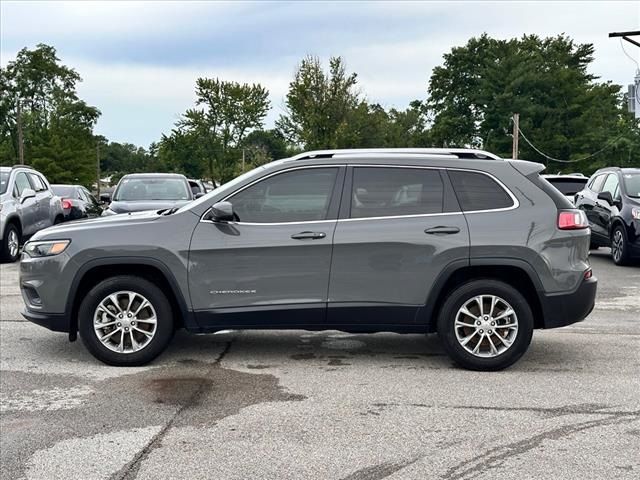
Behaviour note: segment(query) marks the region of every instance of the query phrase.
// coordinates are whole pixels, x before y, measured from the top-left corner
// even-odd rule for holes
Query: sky
[[[72,2],[0,0],[0,65],[5,66],[20,49],[43,43],[55,46],[62,63],[75,69],[84,80],[78,87],[79,97],[102,111],[95,131],[113,141],[133,143],[145,147],[169,133],[182,112],[193,106],[195,80],[203,76],[259,84],[268,88],[272,107],[265,122],[269,128],[283,111],[286,93],[298,63],[306,55],[318,55],[326,64],[330,56],[343,56],[349,70],[357,72],[360,90],[367,99],[387,107],[406,108],[412,99],[426,99],[428,82],[433,68],[442,64],[442,56],[456,46],[463,46],[469,38],[485,32],[496,38],[511,38],[529,34],[548,36],[565,33],[579,43],[594,43],[595,57],[590,73],[623,86],[632,82],[637,67],[624,53],[619,40],[608,38],[608,32],[640,30],[640,2],[599,1],[482,2],[478,1],[419,2],[313,1],[302,2],[142,1],[76,1]],[[640,49],[625,42],[626,52],[640,63]]]

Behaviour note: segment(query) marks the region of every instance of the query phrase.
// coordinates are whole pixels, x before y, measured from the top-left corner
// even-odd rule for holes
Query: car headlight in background
[[[632,217],[637,220],[640,220],[640,208],[635,208],[634,206],[631,211],[632,213]]]
[[[42,257],[58,255],[66,250],[71,241],[69,240],[53,240],[51,241],[43,241],[27,242],[24,247],[23,251],[31,257]]]

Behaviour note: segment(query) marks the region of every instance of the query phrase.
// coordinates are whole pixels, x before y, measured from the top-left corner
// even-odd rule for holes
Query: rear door
[[[334,237],[334,246],[329,288],[328,323],[333,325],[348,324],[415,324],[419,307],[425,305],[427,296],[438,276],[448,264],[458,262],[467,266],[469,255],[469,235],[465,219],[459,209],[447,177],[441,170],[432,168],[363,165],[350,167],[347,174],[340,216]]]
[[[228,324],[269,327],[291,324],[323,324],[325,318],[333,233],[335,228],[344,167],[331,166],[327,167],[300,167],[273,174],[245,187],[226,198],[233,206],[238,221],[230,222],[219,222],[203,219],[193,233],[189,257],[189,283],[193,307],[202,326],[212,328]]]

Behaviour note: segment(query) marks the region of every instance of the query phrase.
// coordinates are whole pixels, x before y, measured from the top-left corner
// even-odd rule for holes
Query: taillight
[[[62,208],[65,209],[70,209],[72,208],[72,204],[70,200],[68,199],[63,199],[62,202]]]
[[[589,225],[585,213],[581,210],[572,210],[560,211],[558,215],[558,228],[564,230],[584,229],[589,227]]]

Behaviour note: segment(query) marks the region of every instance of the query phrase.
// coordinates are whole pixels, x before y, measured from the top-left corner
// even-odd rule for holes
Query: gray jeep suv
[[[16,166],[14,167],[0,167],[0,260],[12,262],[19,258],[19,246],[24,240],[37,231],[63,221],[64,217],[60,198],[55,196],[46,178],[39,172],[27,166]]]
[[[418,150],[343,150],[306,153],[256,168],[183,207],[82,221],[41,231],[25,246],[20,271],[20,283],[26,306],[24,317],[51,330],[66,332],[73,341],[78,331],[87,348],[101,361],[115,365],[139,365],[150,361],[165,349],[176,327],[199,333],[231,329],[335,329],[350,332],[438,332],[446,350],[457,363],[470,369],[495,370],[509,366],[525,353],[535,328],[555,328],[583,320],[593,308],[597,285],[588,262],[590,232],[584,214],[539,175],[542,164],[503,160],[485,152],[466,150],[422,149]]]

